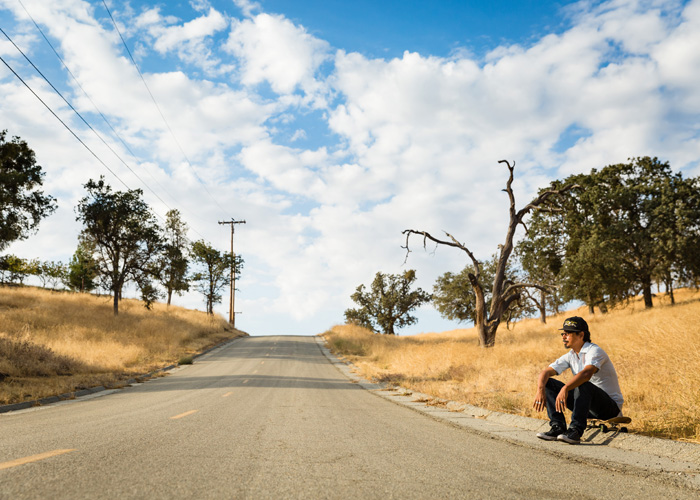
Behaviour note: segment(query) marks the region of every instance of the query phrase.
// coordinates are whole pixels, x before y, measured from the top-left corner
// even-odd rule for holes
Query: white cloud
[[[321,85],[314,78],[314,74],[327,57],[328,44],[308,34],[304,28],[297,26],[282,16],[262,13],[250,19],[234,21],[226,49],[241,60],[241,81],[247,85],[256,85],[263,82],[268,82],[273,90],[279,94],[290,94],[299,88],[309,95],[316,95],[321,89]]]
[[[243,12],[244,16],[249,17],[253,16],[254,11],[258,11],[263,10],[259,3],[249,0],[233,0],[233,3]]]
[[[225,74],[233,70],[234,66],[230,64],[223,64],[220,58],[214,55],[210,38],[227,28],[228,22],[225,16],[209,6],[207,14],[178,25],[179,20],[171,16],[161,17],[160,8],[149,9],[140,14],[135,21],[135,25],[142,29],[146,29],[153,41],[153,48],[161,54],[175,52],[182,61],[205,70],[209,75]]]
[[[682,23],[674,29],[666,39],[660,41],[651,51],[651,56],[658,66],[662,84],[681,93],[680,108],[689,112],[698,112],[700,108],[700,96],[697,91],[697,83],[700,72],[700,23],[700,2],[695,1],[688,4],[683,13]]]
[[[305,130],[301,129],[297,129],[291,137],[289,142],[295,142],[302,139],[306,139],[307,137]]]
[[[195,19],[187,22],[180,26],[174,26],[154,28],[152,32],[157,37],[153,48],[163,53],[172,50],[176,47],[184,42],[190,42],[200,40],[226,28],[227,22],[223,15],[214,9],[210,9],[207,15]]]

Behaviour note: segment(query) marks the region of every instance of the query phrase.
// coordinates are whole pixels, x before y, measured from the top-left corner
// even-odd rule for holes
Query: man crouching
[[[558,440],[573,444],[578,444],[590,418],[605,420],[619,416],[624,401],[620,389],[616,371],[608,356],[598,345],[591,343],[590,333],[586,321],[579,317],[572,317],[565,320],[561,333],[564,346],[570,350],[542,371],[539,376],[537,393],[533,406],[537,412],[546,408],[550,421],[551,430],[537,434],[538,438],[551,441]],[[562,374],[569,367],[575,376],[565,384],[551,377]],[[565,418],[563,412],[566,407],[572,411],[571,422],[567,430]]]

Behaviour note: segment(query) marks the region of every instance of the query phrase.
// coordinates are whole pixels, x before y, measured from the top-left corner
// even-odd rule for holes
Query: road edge
[[[318,334],[315,338],[318,346],[327,359],[352,382],[382,398],[426,415],[432,418],[496,439],[500,439],[578,461],[596,464],[603,467],[643,474],[651,474],[680,486],[700,490],[700,444],[681,442],[632,434],[608,432],[604,434],[598,429],[587,430],[580,445],[576,446],[547,442],[536,438],[535,433],[550,429],[547,421],[533,418],[493,411],[462,403],[445,400],[398,386],[368,381],[357,374],[353,364],[337,357],[329,350],[323,337]]]
[[[0,414],[23,410],[50,405],[56,403],[69,400],[74,400],[109,390],[118,390],[125,387],[129,387],[135,384],[142,383],[155,377],[163,375],[182,365],[176,363],[166,366],[154,371],[133,376],[133,377],[114,387],[110,387],[98,386],[90,388],[34,400],[11,404],[4,405],[0,405]],[[240,336],[232,339],[227,339],[212,346],[191,356],[193,360],[210,353],[215,350],[223,347],[245,336]]]

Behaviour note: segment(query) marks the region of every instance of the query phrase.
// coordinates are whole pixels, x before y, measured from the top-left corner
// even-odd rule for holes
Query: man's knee
[[[564,385],[562,382],[556,379],[550,378],[547,382],[545,388],[549,393],[549,391],[558,393]]]
[[[595,386],[590,382],[586,382],[579,386],[574,389],[574,393],[575,397],[586,396],[591,397],[594,393]]]
[[[592,405],[595,398],[595,392],[594,388],[591,388],[591,383],[587,382],[575,388],[570,394],[570,398],[572,407],[575,405],[579,405],[583,408],[590,410],[591,405]]]

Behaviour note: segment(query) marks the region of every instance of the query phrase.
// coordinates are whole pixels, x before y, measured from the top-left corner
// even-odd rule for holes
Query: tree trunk
[[[488,347],[492,346],[495,340],[489,334],[486,316],[486,307],[484,294],[481,286],[476,276],[470,273],[468,277],[475,293],[475,325],[478,333],[480,346],[484,347]],[[495,331],[493,336],[495,338]]]
[[[540,320],[542,324],[546,324],[546,295],[544,290],[540,290],[540,301],[537,305],[540,312]]]
[[[170,288],[168,288],[167,295],[167,306],[169,306],[171,305],[172,289]]]
[[[673,283],[672,279],[669,279],[666,283],[666,292],[669,296],[671,305],[675,305],[675,299],[674,294]]]
[[[513,289],[508,293],[509,286],[506,282],[505,277],[508,260],[513,250],[513,240],[517,227],[522,224],[524,217],[533,210],[546,203],[551,196],[559,196],[571,189],[580,186],[571,184],[559,189],[550,189],[542,192],[525,207],[518,211],[515,207],[515,197],[512,190],[515,164],[511,165],[506,159],[498,161],[507,165],[509,173],[505,191],[508,195],[510,204],[510,220],[504,244],[500,246],[500,253],[493,284],[491,304],[491,310],[487,319],[485,302],[483,290],[480,282],[479,262],[471,251],[447,232],[448,241],[435,238],[426,232],[407,229],[402,232],[406,235],[406,251],[410,252],[408,242],[410,236],[414,234],[423,236],[424,247],[428,239],[440,245],[451,246],[465,251],[472,261],[478,275],[468,274],[469,280],[475,292],[475,314],[474,323],[479,336],[480,346],[485,347],[492,347],[495,343],[495,335],[502,316],[519,293]],[[529,286],[522,283],[521,287]]]
[[[606,304],[605,302],[601,302],[598,307],[599,307],[599,309],[602,314],[606,314],[608,313],[608,309]]]
[[[481,346],[487,348],[494,347],[495,343],[496,334],[500,321],[493,320],[483,325],[483,341],[481,342]]]
[[[214,280],[212,274],[211,267],[210,265],[209,278],[209,292],[207,298],[207,314],[213,315],[213,302],[215,293],[214,286]]]
[[[653,307],[651,279],[643,281],[643,293],[644,305],[646,309],[654,308]]]

